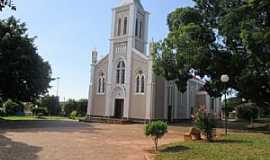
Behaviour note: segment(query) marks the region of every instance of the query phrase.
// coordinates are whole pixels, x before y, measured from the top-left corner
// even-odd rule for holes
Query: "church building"
[[[191,119],[192,114],[196,107],[202,105],[206,106],[208,111],[219,115],[221,111],[221,103],[220,99],[211,98],[206,92],[200,91],[204,84],[202,80],[195,78],[188,81],[187,91],[184,93],[180,93],[173,81],[166,81],[165,79],[154,74],[152,66],[152,59],[153,43],[148,44],[148,34],[149,12],[146,11],[139,0],[121,0],[119,4],[112,11],[112,29],[110,43],[109,54],[98,61],[98,52],[95,50],[92,51],[91,78],[89,90],[88,110],[87,113],[89,118],[102,117],[122,119],[132,120],[136,121],[161,120],[173,121]]]

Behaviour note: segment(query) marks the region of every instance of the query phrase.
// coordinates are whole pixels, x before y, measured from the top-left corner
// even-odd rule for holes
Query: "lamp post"
[[[224,106],[225,124],[224,123],[225,131],[225,135],[228,135],[228,122],[227,107],[227,96],[226,83],[228,83],[230,79],[230,77],[226,74],[225,74],[221,76],[221,82],[224,83],[224,89],[225,95]]]

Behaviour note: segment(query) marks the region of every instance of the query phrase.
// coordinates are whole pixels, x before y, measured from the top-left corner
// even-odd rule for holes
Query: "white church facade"
[[[218,115],[221,111],[221,103],[220,99],[215,99],[208,96],[206,92],[199,91],[205,83],[199,79],[195,78],[188,81],[187,91],[184,93],[180,93],[173,81],[167,81],[161,77],[155,75],[152,66],[152,46],[151,42],[147,50],[148,40],[148,30],[149,14],[143,7],[139,0],[121,0],[120,4],[115,8],[113,8],[112,25],[112,31],[110,41],[110,49],[109,54],[100,60],[98,60],[98,54],[96,50],[92,51],[91,80],[89,90],[88,110],[87,113],[89,118],[96,117],[105,117],[141,121],[156,120],[158,119],[172,121],[190,119],[193,111],[197,105],[205,105],[209,111]]]

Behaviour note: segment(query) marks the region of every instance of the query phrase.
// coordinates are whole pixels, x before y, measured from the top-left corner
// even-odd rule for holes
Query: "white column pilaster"
[[[146,56],[147,52],[147,48],[148,36],[149,20],[149,13],[147,12],[145,12],[145,17],[144,24],[145,22],[144,29],[144,53]]]
[[[126,91],[125,89],[126,95],[124,103],[124,113],[123,117],[125,118],[129,118],[130,104],[131,95],[132,87],[132,49],[135,43],[134,40],[133,35],[135,26],[136,8],[134,4],[130,6],[129,20],[130,19],[129,27],[127,51],[126,70],[126,85],[125,83]]]
[[[110,42],[110,50],[108,58],[108,68],[106,88],[105,111],[105,116],[109,117],[113,116],[114,100],[113,102],[112,93],[112,89],[113,71],[113,55],[114,47],[112,39]],[[115,28],[115,22],[116,12],[114,8],[113,10],[112,19],[112,23],[111,38],[115,37],[114,36]]]
[[[148,61],[148,77],[147,81],[146,98],[146,110],[145,119],[150,120],[152,119],[151,115],[152,115],[151,111],[153,106],[153,73],[152,64],[153,66],[152,58],[153,57],[149,56],[150,57]]]
[[[165,88],[164,99],[164,119],[167,119],[168,117],[168,89],[169,83],[166,79],[164,83],[165,83],[165,87],[164,85]]]
[[[94,88],[95,80],[94,82],[95,77],[94,79],[95,75],[95,64],[92,64],[91,67],[91,73],[90,82],[89,89],[88,100],[87,115],[90,116],[92,111],[93,100]]]

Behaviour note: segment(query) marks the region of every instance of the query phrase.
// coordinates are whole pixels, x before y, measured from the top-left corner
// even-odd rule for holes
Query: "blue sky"
[[[67,0],[15,0],[17,11],[10,11],[9,9],[5,9],[0,15],[1,18],[5,18],[12,15],[26,23],[29,30],[29,35],[33,36],[37,36],[35,43],[37,45],[39,54],[52,65],[53,77],[61,77],[59,89],[60,100],[72,98],[76,99],[87,98],[88,94],[88,89],[90,77],[91,50],[96,47],[101,58],[109,52],[109,41],[111,29],[111,8],[115,7],[121,0],[79,0],[75,1]],[[149,39],[160,40],[164,38],[168,31],[166,23],[166,18],[169,13],[179,7],[191,6],[193,4],[192,0],[141,0],[142,3],[145,9],[151,13],[149,25]],[[52,82],[51,85],[50,94],[56,94],[56,82]]]

